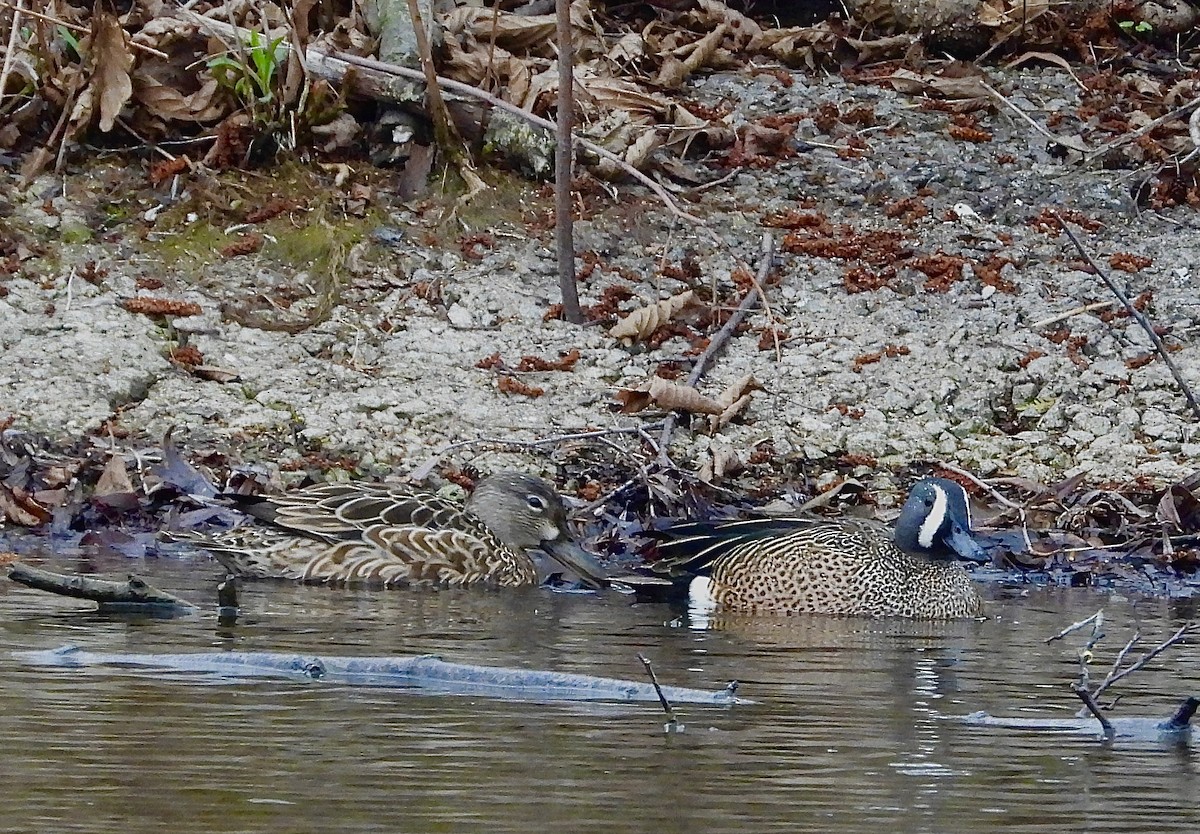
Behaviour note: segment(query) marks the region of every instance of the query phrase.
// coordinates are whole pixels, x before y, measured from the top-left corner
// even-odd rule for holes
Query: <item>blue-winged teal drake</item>
[[[171,534],[174,539],[193,542],[208,550],[233,574],[249,578],[271,578],[395,587],[416,586],[457,587],[484,585],[507,587],[537,584],[537,569],[527,550],[541,549],[591,585],[601,586],[604,572],[594,559],[570,540],[563,501],[548,482],[521,473],[502,472],[482,479],[464,504],[404,486],[364,483],[324,483],[278,497],[227,496],[239,509],[264,523],[244,526],[211,536],[188,533]]]
[[[692,603],[732,612],[810,613],[878,617],[890,616],[935,619],[978,616],[982,602],[968,574],[953,561],[955,554],[979,561],[987,557],[972,537],[967,496],[962,486],[945,479],[928,478],[914,485],[897,522],[893,538],[883,526],[865,520],[798,517],[686,523],[668,529],[658,547],[660,559],[648,567],[655,575],[679,582],[690,580]]]

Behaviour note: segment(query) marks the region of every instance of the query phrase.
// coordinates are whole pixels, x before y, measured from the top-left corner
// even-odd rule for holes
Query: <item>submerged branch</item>
[[[189,611],[197,608],[193,603],[150,585],[136,576],[130,576],[126,582],[98,579],[77,575],[60,574],[33,567],[19,562],[15,562],[9,566],[8,576],[11,580],[35,589],[64,596],[95,601],[103,608],[114,606],[141,606],[162,608],[166,607]]]

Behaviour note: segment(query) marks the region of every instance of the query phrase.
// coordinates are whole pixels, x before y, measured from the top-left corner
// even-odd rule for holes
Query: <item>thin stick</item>
[[[671,213],[691,223],[701,226],[705,225],[703,220],[681,209],[664,188],[654,180],[626,162],[618,155],[586,139],[576,136],[575,141],[579,146],[619,167],[655,193]],[[328,52],[310,46],[306,51],[305,64],[310,71],[321,74],[311,62],[335,60],[347,64],[419,81],[425,80],[422,73],[408,68],[336,51]],[[557,134],[555,124],[476,87],[437,75],[437,83],[444,88],[485,102],[530,123]]]
[[[1093,268],[1104,283],[1148,335],[1156,351],[1167,366],[1183,393],[1196,418],[1200,421],[1200,405],[1177,365],[1168,353],[1164,344],[1147,317],[1135,307],[1126,295],[1099,265],[1094,260],[1068,225],[1057,212],[1051,211],[1059,224],[1086,262]]]
[[[765,281],[773,265],[773,240],[770,233],[765,233],[762,240],[758,275],[754,286],[743,298],[738,307],[725,324],[712,338],[704,352],[699,356],[685,384],[694,388],[704,374],[710,362],[723,347],[748,313],[759,301],[761,294],[759,289]],[[667,454],[670,442],[677,420],[676,412],[671,412],[665,419],[658,443],[659,449],[659,465],[671,468],[672,464]]]
[[[1111,737],[1115,732],[1112,724],[1103,713],[1095,700],[1093,695],[1089,692],[1086,686],[1077,683],[1072,686],[1072,690],[1075,694],[1084,704],[1087,710],[1100,722],[1103,733],[1105,737]]]
[[[572,206],[573,142],[573,69],[574,53],[571,26],[570,0],[556,0],[556,22],[558,53],[558,82],[555,163],[555,233],[559,281],[564,320],[574,324],[582,324],[584,319],[580,310],[576,280]]]
[[[1087,164],[1116,148],[1134,141],[1151,132],[1165,122],[1178,118],[1200,106],[1200,97],[1195,97],[1184,104],[1148,123],[1137,130],[1126,133],[1120,137],[1084,155],[1081,162]]]
[[[2,103],[12,62],[16,49],[21,16],[24,9],[24,0],[18,0],[17,4],[11,7],[14,11],[8,44],[6,51],[2,70],[0,70],[0,103]]]
[[[1044,642],[1048,644],[1064,637],[1088,625],[1100,620],[1102,625],[1103,615],[1103,608],[1089,617],[1071,624],[1054,636],[1047,638]]]
[[[1068,319],[1078,315],[1089,313],[1104,309],[1110,308],[1117,302],[1109,301],[1103,301],[1080,306],[1068,311],[1045,318],[1031,324],[1030,329],[1037,330]]]
[[[1069,150],[1082,153],[1086,152],[1086,148],[1079,147],[1080,143],[1059,137],[1048,130],[1015,105],[1010,102],[1006,97],[986,83],[980,82],[982,86],[1002,104],[1011,110],[1032,127],[1050,141]]]
[[[1097,698],[1100,694],[1125,677],[1139,670],[1164,651],[1184,639],[1188,634],[1196,629],[1196,623],[1187,623],[1181,627],[1169,638],[1161,644],[1146,653],[1130,666],[1118,673],[1110,673],[1105,679],[1092,693],[1092,698]]]
[[[668,720],[667,727],[668,731],[679,726],[679,722],[671,704],[665,695],[658,681],[650,660],[640,652],[637,656],[643,664],[658,697],[660,703]]]
[[[9,8],[28,16],[33,17],[76,32],[91,34],[91,28],[71,23],[45,14],[22,8],[4,0],[0,0],[0,7]],[[170,55],[153,48],[131,40],[127,42],[132,47],[169,61]],[[14,32],[17,27],[14,18]]]

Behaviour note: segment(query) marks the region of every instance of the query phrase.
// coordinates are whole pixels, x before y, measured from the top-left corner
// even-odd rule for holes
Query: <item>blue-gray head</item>
[[[895,543],[905,552],[946,559],[957,556],[974,561],[988,562],[988,556],[972,535],[970,510],[966,490],[954,481],[941,478],[925,478],[913,485],[895,526]]]

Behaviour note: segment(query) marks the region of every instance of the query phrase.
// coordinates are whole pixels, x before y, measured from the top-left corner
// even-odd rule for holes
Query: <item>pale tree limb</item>
[[[149,585],[139,578],[131,575],[126,582],[97,579],[89,576],[60,574],[33,567],[19,562],[14,562],[7,568],[10,580],[35,589],[63,596],[96,601],[102,609],[117,607],[140,607],[167,608],[190,611],[196,608],[193,603]]]

